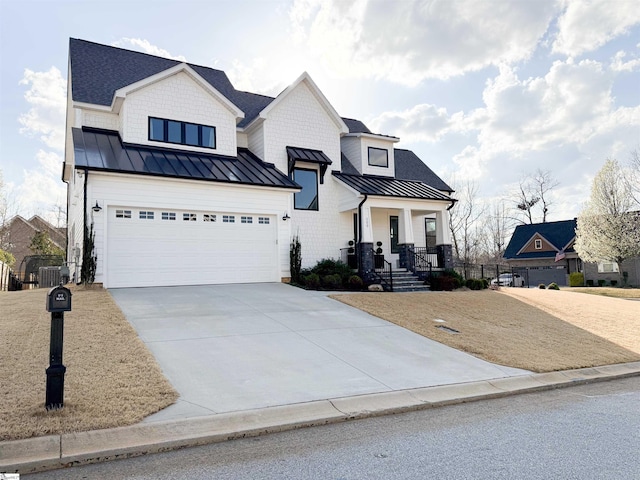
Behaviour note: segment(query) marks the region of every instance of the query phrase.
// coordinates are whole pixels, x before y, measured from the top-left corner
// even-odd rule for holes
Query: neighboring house
[[[35,234],[39,232],[46,232],[54,245],[65,251],[66,247],[66,232],[64,228],[59,228],[55,227],[45,220],[36,215],[27,220],[19,215],[15,215],[12,219],[8,221],[3,234],[3,241],[7,246],[6,250],[14,255],[16,261],[13,270],[20,273],[22,262],[25,256],[34,255],[29,247]]]
[[[503,256],[509,265],[513,268],[521,271],[532,287],[542,283],[546,285],[553,282],[559,285],[569,285],[568,275],[573,272],[581,272],[583,268],[582,262],[573,248],[575,240],[576,219],[570,220],[533,224],[520,225],[516,227]]]
[[[451,266],[451,244],[448,226],[451,188],[410,151],[395,148],[397,137],[372,133],[361,121],[340,117],[306,72],[275,98],[236,90],[223,71],[71,38],[69,60],[66,145],[63,180],[68,183],[68,257],[81,256],[87,229],[93,224],[97,262],[96,281],[108,288],[115,287],[281,281],[290,277],[289,252],[292,236],[300,236],[304,268],[324,258],[339,258],[352,241],[358,246],[359,272],[369,282],[374,268],[373,250],[379,241],[386,259],[396,267],[415,261],[415,249],[429,254],[434,269]]]
[[[573,219],[562,221],[522,225],[517,226],[505,251],[504,258],[512,268],[523,271],[528,277],[529,285],[533,286],[543,283],[547,285],[553,281],[560,285],[569,285],[569,274],[575,272],[583,272],[586,283],[591,281],[594,285],[598,285],[598,280],[603,280],[609,285],[613,279],[619,285],[623,285],[623,278],[616,263],[605,261],[596,263],[582,262],[573,246],[575,241],[577,220]],[[640,285],[640,258],[632,258],[624,261],[622,265],[623,271],[628,273],[627,284],[635,286]]]

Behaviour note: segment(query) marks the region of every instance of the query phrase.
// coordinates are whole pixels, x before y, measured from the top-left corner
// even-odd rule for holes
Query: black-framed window
[[[426,248],[436,248],[436,219],[432,218],[425,218],[425,226]]]
[[[395,254],[396,253],[401,253],[398,245],[399,229],[399,223],[398,216],[390,216],[390,237],[391,253]]]
[[[302,187],[301,191],[294,194],[294,208],[302,210],[318,210],[318,174],[317,170],[313,170],[298,168],[294,168],[293,173],[293,180]]]
[[[154,141],[216,149],[216,127],[153,117],[149,117],[149,140]]]
[[[368,147],[368,164],[371,166],[384,167],[388,167],[388,150],[372,147]]]

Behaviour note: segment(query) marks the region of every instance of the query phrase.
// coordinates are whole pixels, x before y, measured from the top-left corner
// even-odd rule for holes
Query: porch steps
[[[420,280],[417,275],[413,274],[412,272],[405,269],[394,269],[392,273],[393,279],[393,292],[409,292],[430,291],[429,285],[424,285],[424,281]],[[388,279],[388,276],[383,276]]]

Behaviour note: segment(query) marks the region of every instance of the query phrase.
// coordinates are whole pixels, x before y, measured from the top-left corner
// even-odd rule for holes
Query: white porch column
[[[398,244],[414,244],[414,235],[412,223],[412,217],[410,209],[402,209],[401,213],[398,217]]]
[[[361,243],[373,243],[373,230],[372,225],[371,210],[369,206],[365,204],[361,208],[361,215],[362,215],[360,227],[362,229],[361,234]]]
[[[449,212],[450,211],[446,210],[436,212],[436,245],[449,245],[452,243],[451,238],[449,226]]]

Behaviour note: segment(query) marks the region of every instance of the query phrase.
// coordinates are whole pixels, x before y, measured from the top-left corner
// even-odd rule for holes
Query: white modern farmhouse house
[[[408,267],[427,258],[431,268],[445,268],[452,262],[447,210],[452,206],[451,189],[411,151],[394,148],[396,137],[372,133],[362,122],[340,117],[306,72],[275,98],[236,90],[223,71],[71,38],[69,56],[66,145],[63,179],[68,185],[68,260],[76,259],[75,278],[79,283],[82,254],[91,225],[95,234],[96,280],[107,288],[281,281],[290,278],[289,251],[292,238],[298,234],[302,247],[303,266],[312,266],[322,258],[349,258],[367,282],[375,275],[374,250],[380,249],[391,268]]]

